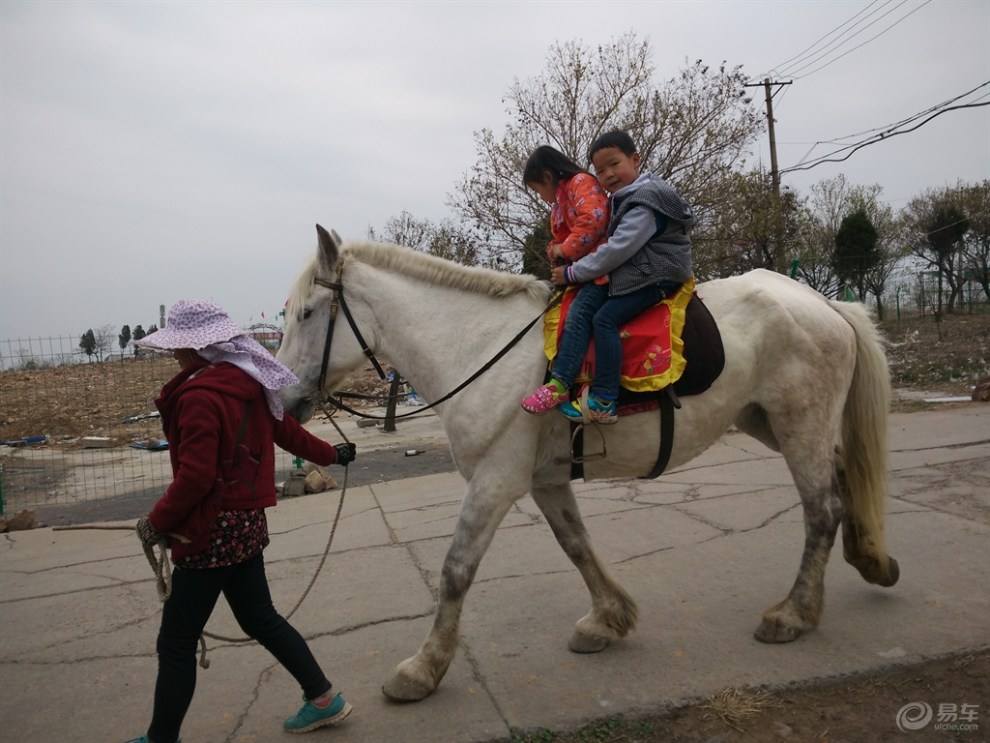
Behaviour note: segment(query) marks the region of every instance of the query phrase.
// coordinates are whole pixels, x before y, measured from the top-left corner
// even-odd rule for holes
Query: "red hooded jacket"
[[[173,539],[172,550],[174,559],[196,554],[206,548],[210,529],[219,511],[258,509],[276,505],[274,474],[274,444],[298,456],[322,466],[337,462],[336,448],[314,436],[287,414],[282,421],[276,420],[269,410],[261,384],[236,367],[226,363],[210,364],[204,360],[180,372],[164,386],[156,403],[166,435],[174,479],[148,515],[152,525],[158,532],[179,534],[191,540],[188,545]]]

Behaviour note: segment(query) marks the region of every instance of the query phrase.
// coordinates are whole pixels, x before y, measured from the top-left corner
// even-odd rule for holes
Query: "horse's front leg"
[[[595,553],[584,525],[570,484],[561,485],[533,487],[532,497],[541,510],[561,547],[582,575],[591,595],[592,603],[591,611],[577,622],[568,644],[572,651],[582,653],[598,652],[605,649],[613,639],[624,637],[635,625],[637,617],[636,603],[610,575]]]
[[[518,495],[492,488],[486,490],[469,485],[454,532],[452,542],[445,559],[440,580],[437,612],[433,626],[416,654],[400,663],[382,689],[386,697],[395,701],[418,701],[434,691],[444,676],[456,651],[459,623],[463,602],[482,558],[490,544],[498,526]]]

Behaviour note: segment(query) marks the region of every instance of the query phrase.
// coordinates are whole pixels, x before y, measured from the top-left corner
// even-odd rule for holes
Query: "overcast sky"
[[[739,65],[755,79],[772,74],[846,21],[858,33],[804,68],[775,100],[779,167],[795,166],[817,143],[895,123],[990,81],[990,2],[979,0],[593,2],[55,2],[2,0],[0,15],[0,339],[81,335],[90,327],[158,324],[158,307],[183,298],[209,298],[226,307],[239,324],[271,319],[281,309],[293,278],[315,248],[315,222],[334,228],[346,238],[361,238],[404,210],[434,222],[449,216],[447,196],[476,160],[473,133],[485,127],[501,133],[508,118],[502,99],[515,79],[525,80],[543,73],[548,49],[555,41],[610,42],[632,29],[652,42],[658,81],[675,75],[688,59]],[[843,173],[853,184],[880,184],[895,210],[925,189],[990,178],[990,106],[945,113],[918,130],[860,150],[845,162],[784,175],[783,182],[806,194],[811,184]],[[769,147],[764,136],[750,158],[769,165]]]

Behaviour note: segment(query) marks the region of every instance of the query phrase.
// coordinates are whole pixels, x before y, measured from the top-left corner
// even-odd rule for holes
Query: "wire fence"
[[[179,370],[171,355],[127,350],[90,356],[81,351],[79,338],[54,337],[0,340],[0,514],[12,514],[26,508],[64,507],[125,497],[160,494],[171,480],[171,465],[154,401],[162,386]],[[884,319],[888,330],[897,330],[901,321],[930,315],[935,306],[928,295],[938,288],[926,274],[885,301]],[[395,402],[411,395],[394,372],[390,392],[367,397],[375,403],[388,406],[385,430],[395,430]],[[986,314],[990,306],[983,294],[970,289],[962,298],[956,312]],[[276,448],[277,476],[285,477],[297,464],[288,453]],[[267,330],[262,342],[274,349],[277,339]]]
[[[0,340],[0,513],[11,514],[27,508],[59,507],[117,498],[161,493],[172,477],[169,455],[154,401],[162,386],[178,372],[177,364],[168,354],[128,350],[101,358],[80,352],[78,339],[53,337],[47,338]],[[289,454],[278,449],[276,467],[283,472],[295,466]]]

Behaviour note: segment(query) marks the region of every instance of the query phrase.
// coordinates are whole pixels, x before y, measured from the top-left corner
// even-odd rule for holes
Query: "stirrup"
[[[595,425],[589,428],[589,424],[594,422],[589,416],[588,410],[589,388],[586,384],[582,390],[579,397],[580,404],[579,408],[582,414],[582,421],[579,423],[575,420],[568,417],[575,425],[571,436],[570,451],[572,463],[580,464],[602,460],[607,458],[607,448],[605,438],[599,426]],[[598,435],[601,445],[601,451],[576,456],[574,452],[575,442],[579,434],[585,430],[594,430]],[[583,450],[587,450],[586,442],[583,442]]]

